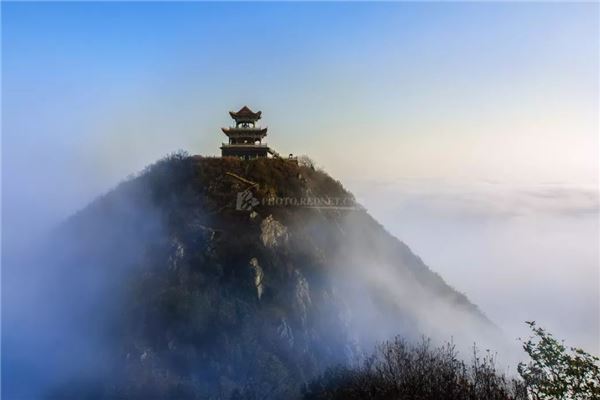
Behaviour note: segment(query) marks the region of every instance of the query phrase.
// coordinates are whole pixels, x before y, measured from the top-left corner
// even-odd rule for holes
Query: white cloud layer
[[[388,182],[353,181],[348,185],[370,212],[394,234],[409,245],[429,265],[455,287],[466,294],[513,338],[528,334],[522,321],[535,320],[571,343],[600,355],[599,230],[599,197],[597,187],[568,185],[561,183],[542,183],[534,185],[512,185],[495,182],[477,182],[462,184],[439,180],[402,179]]]

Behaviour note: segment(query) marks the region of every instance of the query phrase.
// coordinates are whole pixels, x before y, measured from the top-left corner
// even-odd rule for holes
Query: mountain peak
[[[400,334],[411,339],[424,334],[444,340],[462,335],[470,345],[473,331],[495,333],[495,328],[465,296],[455,291],[413,254],[407,246],[384,230],[340,183],[308,162],[292,162],[282,159],[259,159],[215,158],[177,154],[153,164],[136,177],[125,182],[69,219],[52,240],[53,261],[73,285],[69,288],[83,305],[87,299],[97,308],[97,301],[83,295],[91,293],[105,302],[91,315],[80,316],[67,324],[75,331],[94,332],[88,340],[101,342],[103,369],[92,377],[108,397],[178,396],[227,398],[242,390],[275,398],[296,398],[300,387],[333,363],[349,362],[378,341]],[[57,385],[57,394],[74,390],[72,385]],[[457,331],[447,318],[462,321]],[[47,283],[65,288],[65,281]],[[81,282],[94,282],[83,288]],[[64,304],[54,305],[63,311]]]

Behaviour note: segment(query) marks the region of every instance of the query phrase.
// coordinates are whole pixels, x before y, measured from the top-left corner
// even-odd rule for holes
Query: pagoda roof
[[[227,135],[244,136],[250,137],[259,136],[266,136],[267,128],[266,127],[262,128],[244,128],[229,127],[225,128],[221,128],[223,132]]]
[[[261,117],[262,111],[254,112],[247,107],[248,106],[243,106],[239,111],[235,112],[230,111],[229,113],[232,118],[236,120],[245,120],[254,121],[260,119]]]

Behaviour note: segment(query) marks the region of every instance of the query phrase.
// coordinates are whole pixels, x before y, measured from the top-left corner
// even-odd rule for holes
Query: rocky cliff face
[[[496,335],[495,327],[465,297],[447,285],[402,243],[393,237],[356,204],[351,194],[324,172],[278,159],[241,160],[174,156],[157,163],[72,217],[56,234],[43,257],[55,272],[44,286],[54,297],[38,311],[64,316],[59,324],[40,325],[49,338],[64,338],[54,346],[40,347],[47,369],[62,370],[46,383],[47,394],[58,397],[138,398],[297,398],[303,385],[332,363],[349,363],[376,341],[399,333],[411,338],[423,334],[443,339],[464,338],[467,343]],[[71,367],[64,370],[64,353]]]

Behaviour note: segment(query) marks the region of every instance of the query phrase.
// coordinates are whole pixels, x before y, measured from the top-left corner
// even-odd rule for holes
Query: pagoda
[[[228,143],[223,143],[221,147],[223,157],[238,157],[244,159],[264,158],[274,153],[266,144],[261,142],[267,134],[267,128],[257,127],[256,123],[261,117],[261,111],[254,112],[245,106],[236,112],[229,112],[230,116],[235,120],[235,126],[221,129],[229,139]]]

